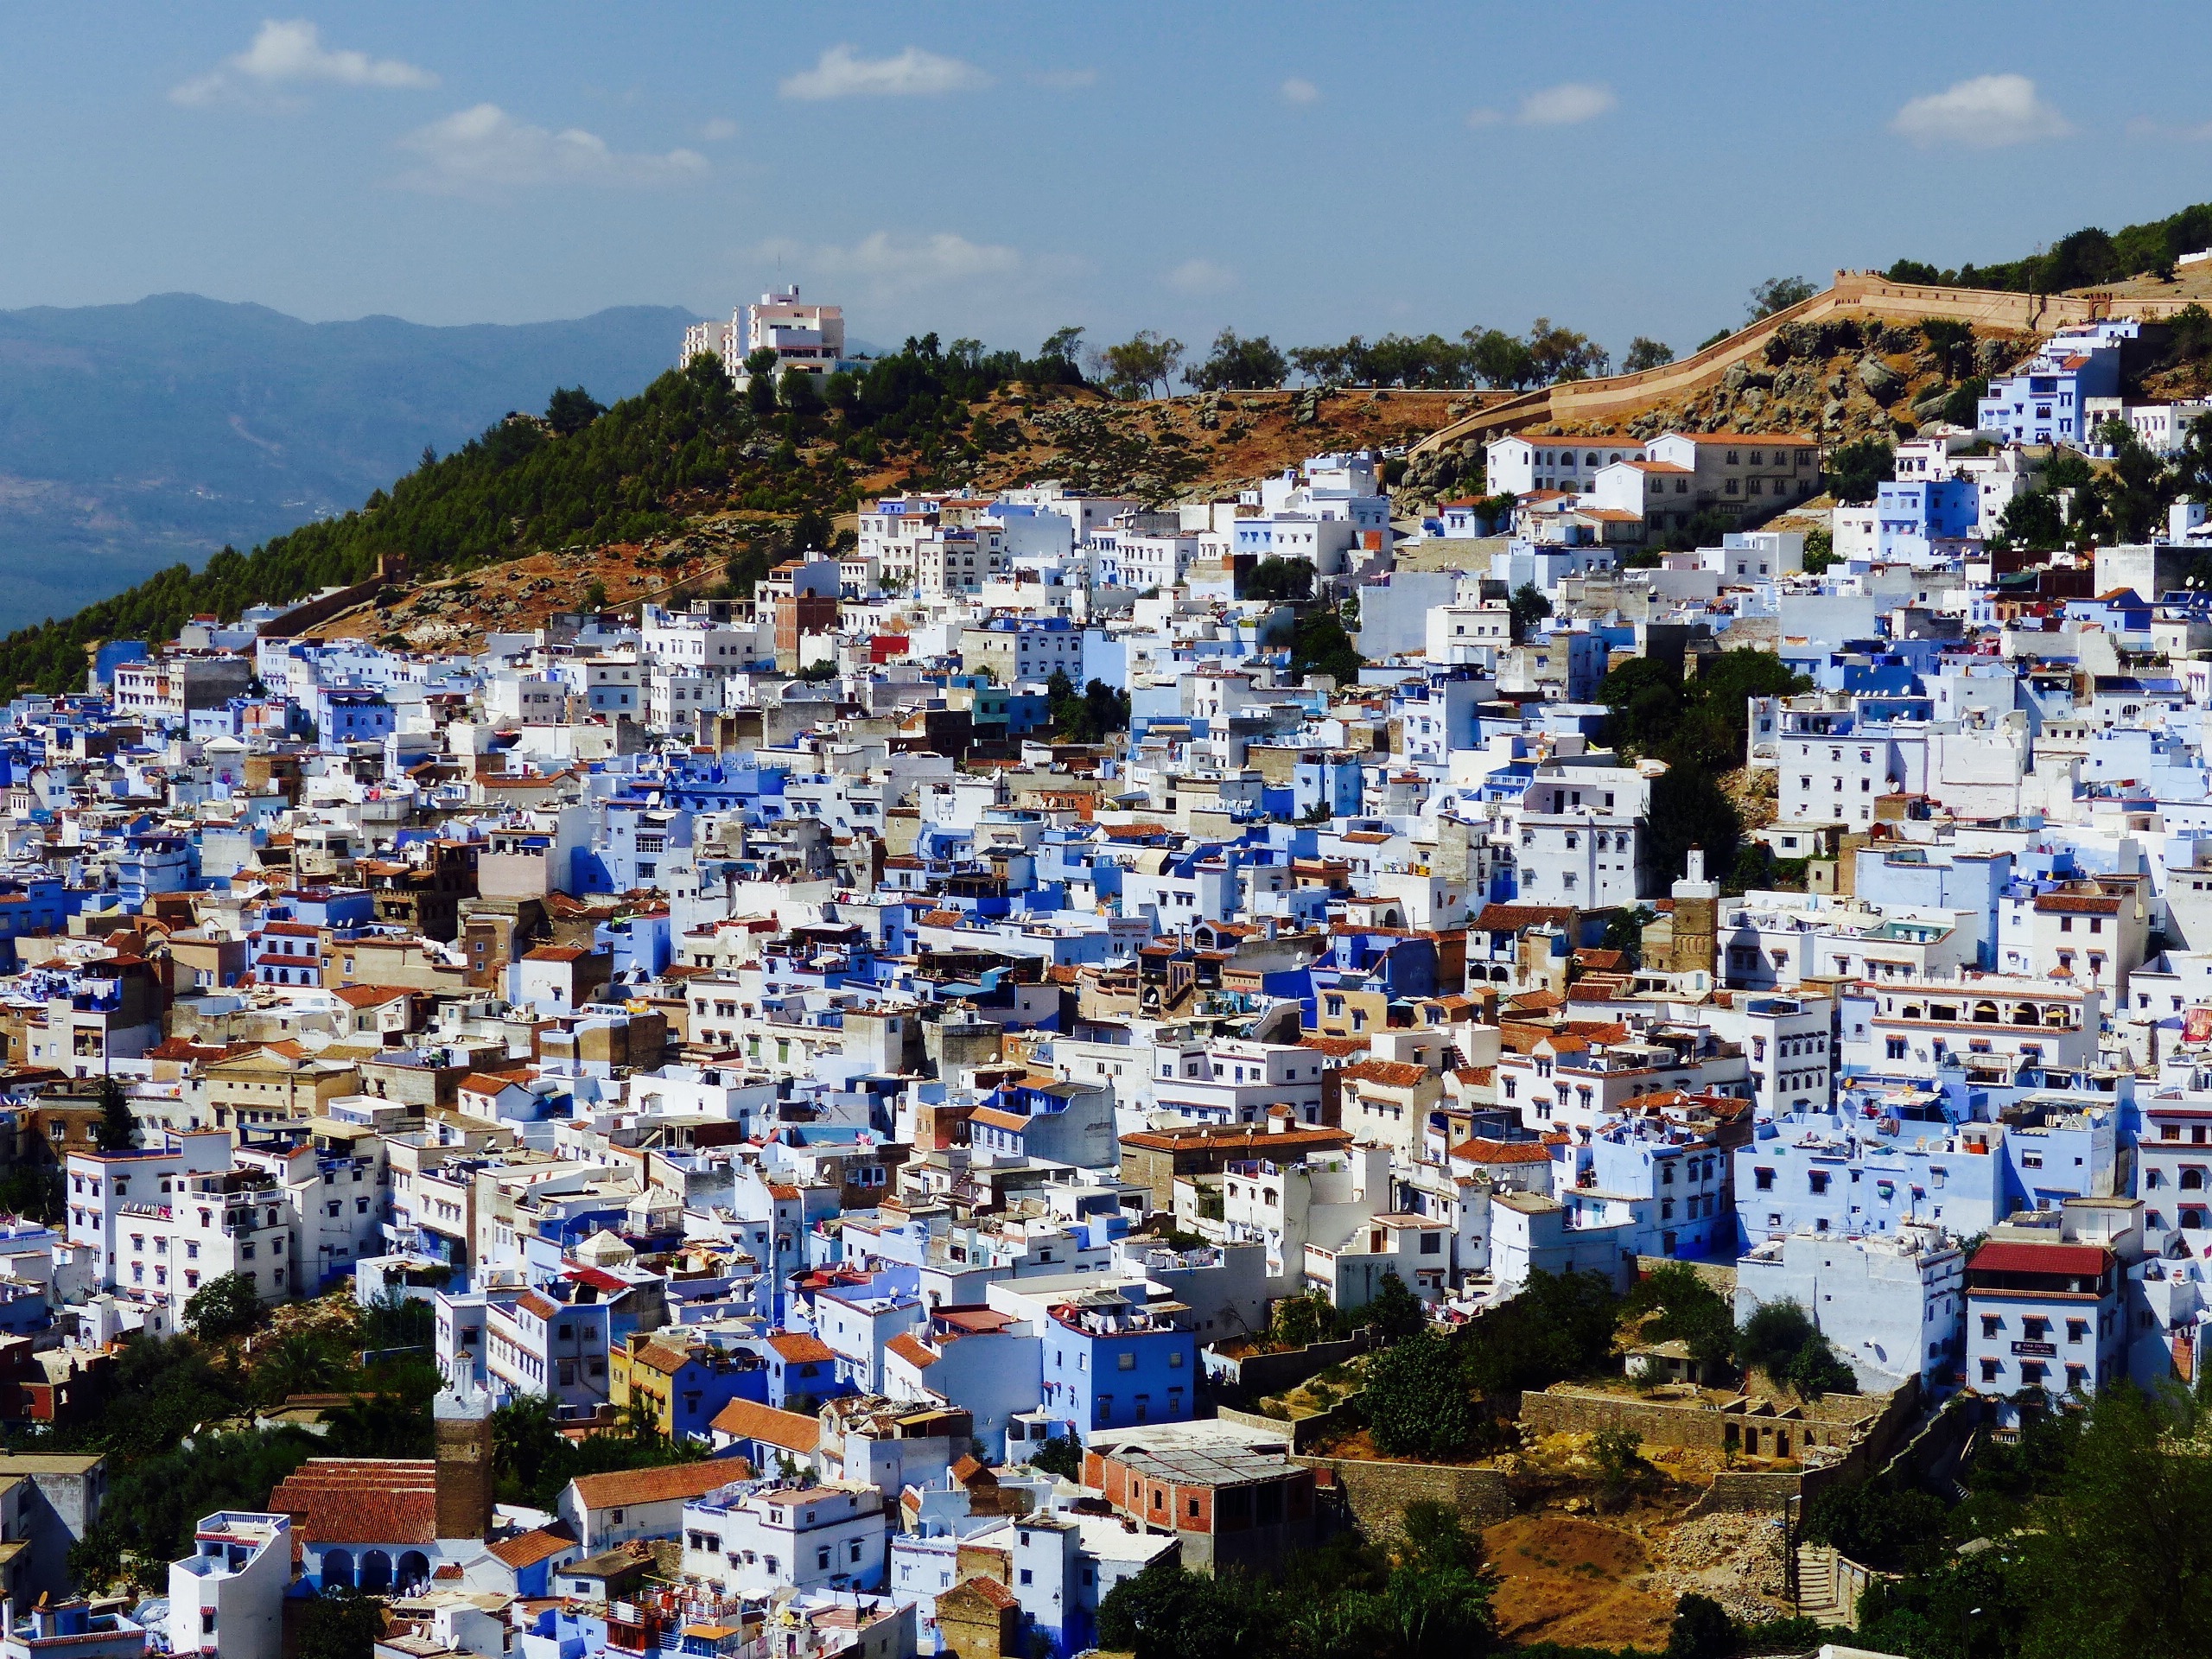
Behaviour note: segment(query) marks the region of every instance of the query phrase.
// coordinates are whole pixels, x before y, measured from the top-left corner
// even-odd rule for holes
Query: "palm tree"
[[[285,1333],[261,1353],[253,1369],[257,1392],[273,1404],[296,1394],[325,1392],[341,1384],[351,1368],[346,1362],[323,1340],[302,1331]]]

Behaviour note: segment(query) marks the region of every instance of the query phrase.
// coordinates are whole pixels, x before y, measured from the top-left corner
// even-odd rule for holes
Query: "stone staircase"
[[[1838,1583],[1838,1552],[1831,1547],[1806,1543],[1796,1546],[1797,1604],[1801,1613],[1828,1625],[1850,1625],[1856,1608],[1843,1606]]]

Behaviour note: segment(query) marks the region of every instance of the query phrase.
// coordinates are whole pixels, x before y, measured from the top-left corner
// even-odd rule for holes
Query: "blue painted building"
[[[1078,1439],[1085,1444],[1099,1431],[1144,1424],[1188,1421],[1195,1413],[1198,1370],[1194,1336],[1143,1308],[1119,1288],[1094,1291],[1058,1307],[1043,1325],[1043,1409],[1073,1421]]]

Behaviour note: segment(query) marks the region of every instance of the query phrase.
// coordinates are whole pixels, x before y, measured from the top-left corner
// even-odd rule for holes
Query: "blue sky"
[[[528,321],[641,302],[718,314],[781,276],[844,304],[855,334],[886,343],[925,328],[1027,347],[1064,322],[1112,336],[1151,325],[1198,344],[1225,323],[1292,345],[1388,331],[1526,326],[1538,312],[1589,331],[1617,352],[1642,333],[1685,349],[1741,312],[1759,278],[1919,256],[1942,264],[2017,256],[2088,222],[2116,226],[2212,197],[2212,36],[2201,6],[1550,4],[645,5],[405,5],[292,10],[277,7],[10,6],[0,41],[0,307],[106,302],[184,289],[323,320],[382,311],[429,322]]]

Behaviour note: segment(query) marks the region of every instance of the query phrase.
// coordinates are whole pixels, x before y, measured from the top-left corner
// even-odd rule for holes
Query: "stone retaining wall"
[[[1506,1475],[1493,1469],[1298,1455],[1294,1460],[1313,1469],[1331,1471],[1344,1491],[1350,1511],[1363,1532],[1375,1538],[1395,1533],[1406,1506],[1413,1502],[1431,1501],[1446,1504],[1471,1528],[1485,1527],[1510,1517],[1516,1510]]]

